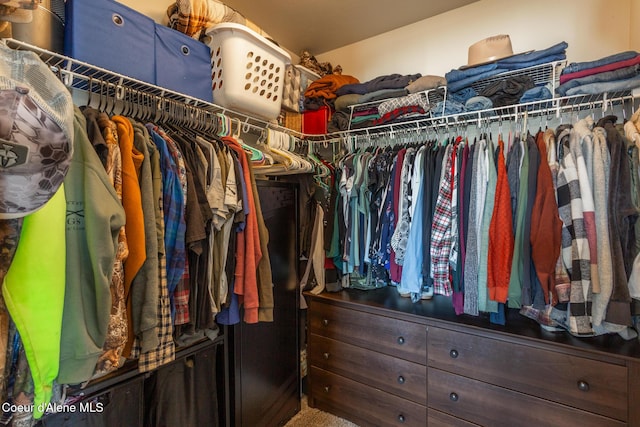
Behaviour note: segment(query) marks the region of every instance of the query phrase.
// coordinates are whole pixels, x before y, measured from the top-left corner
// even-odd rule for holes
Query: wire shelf
[[[447,92],[446,85],[414,94],[424,98],[424,103],[430,107],[430,109],[435,108],[435,106],[445,101]],[[380,100],[356,104],[349,106],[349,130],[358,129],[352,127],[353,123],[353,119],[357,113],[364,112],[372,109],[377,111],[377,107],[384,102],[394,98],[388,98]],[[395,121],[398,123],[408,119],[400,119]]]
[[[477,93],[481,93],[484,88],[494,83],[505,79],[523,76],[531,77],[536,86],[552,84],[552,93],[555,93],[555,89],[559,84],[559,78],[561,70],[566,65],[566,61],[555,61],[553,62],[545,63],[535,66],[515,70],[502,73],[483,79],[471,84],[471,86]]]
[[[245,129],[263,130],[268,128],[289,134],[301,140],[312,142],[333,143],[350,136],[383,134],[392,135],[397,131],[418,131],[446,126],[470,124],[501,120],[517,120],[525,115],[531,117],[553,114],[557,116],[568,111],[575,112],[600,108],[604,111],[611,107],[635,100],[640,94],[632,90],[594,95],[577,95],[483,110],[436,117],[426,115],[376,126],[318,135],[305,134],[186,95],[144,82],[12,39],[3,39],[10,48],[34,51],[42,59],[70,90],[81,90],[89,100],[97,96],[101,105],[112,108],[117,102],[127,104],[128,112],[152,119],[171,117],[196,126],[201,122],[213,122],[219,114],[232,118]],[[559,70],[564,62],[555,62],[499,75],[482,81],[485,85],[502,78],[530,72],[536,82],[559,80]],[[424,92],[433,106],[446,98],[446,88]]]
[[[471,112],[467,112],[439,117],[429,117],[425,116],[402,122],[332,133],[327,135],[315,136],[307,136],[307,140],[315,142],[335,141],[353,136],[380,137],[392,137],[399,132],[419,132],[434,129],[473,125],[481,127],[493,122],[498,122],[510,120],[517,122],[526,118],[543,117],[553,117],[557,118],[566,113],[576,113],[588,110],[594,111],[599,110],[604,114],[618,106],[634,102],[640,95],[632,90],[628,90],[594,95],[577,95],[557,98]]]
[[[302,134],[274,123],[254,117],[207,102],[197,98],[176,92],[117,73],[13,39],[4,39],[7,45],[14,49],[28,50],[37,54],[71,91],[78,90],[86,93],[87,100],[98,96],[100,104],[104,103],[107,108],[113,108],[117,104],[148,119],[156,119],[172,116],[180,120],[198,125],[198,121],[212,121],[218,113],[237,120],[245,129],[250,128],[261,130],[267,128],[278,130],[302,139]]]

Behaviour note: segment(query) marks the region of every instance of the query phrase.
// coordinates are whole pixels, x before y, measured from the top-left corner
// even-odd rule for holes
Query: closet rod
[[[466,112],[438,117],[423,117],[411,120],[358,129],[354,129],[322,135],[311,135],[298,132],[288,128],[183,94],[176,92],[120,74],[10,38],[2,39],[10,48],[33,51],[42,59],[70,90],[79,90],[100,96],[99,89],[107,87],[103,96],[112,104],[128,94],[138,94],[143,101],[142,107],[157,106],[160,114],[169,115],[171,108],[179,113],[184,112],[182,120],[193,119],[197,116],[206,118],[221,114],[240,121],[243,127],[259,130],[270,129],[288,134],[302,140],[315,143],[332,143],[349,136],[358,135],[373,135],[383,133],[393,134],[397,130],[406,129],[435,128],[455,125],[458,126],[519,117],[527,113],[529,117],[554,113],[558,116],[567,110],[580,111],[586,109],[607,108],[629,101],[633,102],[640,94],[630,91],[593,95],[577,95],[483,110],[472,112]],[[99,85],[90,88],[91,82]]]
[[[184,106],[184,110],[194,115],[198,114],[202,117],[212,117],[216,114],[221,114],[235,120],[239,120],[245,128],[249,127],[258,130],[271,129],[289,134],[299,139],[303,139],[303,134],[262,119],[251,116],[183,94],[104,69],[15,39],[6,38],[1,40],[11,48],[31,51],[37,54],[69,89],[88,92],[88,96],[100,95],[100,89],[105,92],[101,94],[111,105],[118,101],[122,101],[127,94],[139,94],[140,99],[144,100],[143,108],[155,105],[160,109],[164,107],[182,112],[177,105]],[[148,104],[152,100],[156,104]]]
[[[591,95],[576,95],[488,109],[471,112],[466,112],[438,117],[423,117],[405,121],[358,129],[336,132],[325,135],[307,136],[307,139],[317,143],[339,139],[345,139],[353,136],[364,137],[373,137],[377,136],[386,137],[392,136],[399,131],[414,131],[472,125],[485,125],[489,122],[518,120],[526,115],[528,118],[553,115],[557,118],[568,112],[576,112],[601,109],[604,113],[615,106],[624,105],[629,103],[633,104],[640,94],[635,91],[624,91]]]

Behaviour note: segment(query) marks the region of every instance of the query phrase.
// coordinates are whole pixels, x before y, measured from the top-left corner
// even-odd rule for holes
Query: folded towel
[[[345,85],[358,83],[358,79],[352,76],[346,75],[330,74],[324,76],[310,84],[303,95],[307,98],[319,97],[327,99],[333,99],[337,98],[337,90]]]
[[[445,86],[447,83],[446,79],[441,76],[427,75],[419,78],[405,87],[409,93],[414,93],[421,92],[437,88],[438,87]]]

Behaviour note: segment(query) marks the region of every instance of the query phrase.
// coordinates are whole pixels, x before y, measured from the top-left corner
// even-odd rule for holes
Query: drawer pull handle
[[[451,393],[450,393],[449,397],[451,401],[456,402],[459,400],[459,395],[457,393],[453,392]]]
[[[329,393],[330,389],[330,386],[325,386],[324,388],[324,392],[327,393]]]
[[[398,416],[398,420],[400,423],[404,423],[406,420],[405,416],[403,414],[399,414]]]
[[[325,327],[329,325],[329,320],[327,319],[323,319],[322,322],[323,326],[325,326]]]
[[[451,349],[453,350],[450,350],[450,357],[454,359],[455,359],[459,356],[459,352],[455,349]]]
[[[401,336],[397,339],[398,344],[403,345],[405,342],[405,338]]]
[[[326,360],[328,360],[330,356],[330,354],[326,352],[324,353],[323,354],[323,358]]]
[[[579,390],[584,392],[588,392],[590,388],[589,384],[586,381],[580,380],[577,384]]]
[[[405,377],[401,375],[400,375],[397,380],[399,384],[404,384],[406,381]]]

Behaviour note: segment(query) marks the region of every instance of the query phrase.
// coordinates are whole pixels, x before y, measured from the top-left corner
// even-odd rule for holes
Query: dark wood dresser
[[[508,426],[525,425],[548,426],[640,426],[640,341],[625,341],[616,335],[577,339],[566,332],[545,332],[537,323],[518,314],[516,310],[508,310],[506,326],[490,324],[488,316],[455,316],[449,298],[437,296],[432,300],[415,303],[398,296],[395,288],[389,287],[371,291],[345,290],[341,292],[307,296],[310,302],[308,315],[309,405],[336,414],[362,426]]]

